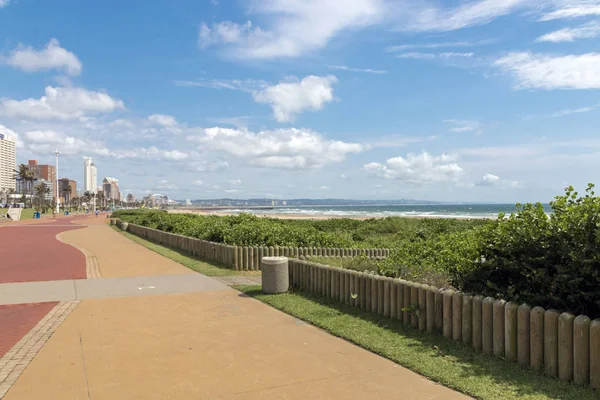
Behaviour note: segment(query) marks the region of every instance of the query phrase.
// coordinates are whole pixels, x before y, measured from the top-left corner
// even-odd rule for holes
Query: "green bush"
[[[482,221],[415,219],[393,217],[381,219],[371,219],[363,221],[344,218],[325,220],[293,220],[262,218],[247,214],[223,217],[207,215],[181,214],[170,214],[163,211],[147,210],[121,210],[113,213],[114,216],[135,224],[165,231],[217,242],[243,246],[271,246],[363,248],[389,248],[401,241],[432,240],[445,233],[463,231],[482,224]]]
[[[504,219],[503,215],[494,223],[486,226],[480,230],[474,244],[479,250],[480,257],[472,261],[467,260],[453,272],[453,283],[462,290],[572,312],[587,315],[593,318],[600,316],[600,198],[595,196],[594,185],[590,184],[581,198],[572,187],[568,187],[564,196],[557,196],[551,204],[552,212],[548,218],[541,204],[517,205],[517,212]]]

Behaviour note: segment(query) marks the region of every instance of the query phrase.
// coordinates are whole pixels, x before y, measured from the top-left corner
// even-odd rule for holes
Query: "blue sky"
[[[121,191],[141,196],[153,192],[176,198],[259,197],[287,198],[291,197],[381,199],[410,198],[441,201],[476,201],[489,202],[548,201],[568,184],[582,188],[589,182],[600,182],[600,139],[598,129],[600,110],[600,0],[202,0],[78,2],[74,1],[0,0],[0,131],[18,138],[18,163],[34,157],[44,164],[54,161],[51,152],[57,146],[62,153],[59,176],[83,181],[83,156],[93,156],[99,175],[119,178]]]

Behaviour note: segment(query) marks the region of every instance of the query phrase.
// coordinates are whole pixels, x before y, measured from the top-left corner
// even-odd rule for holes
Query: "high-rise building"
[[[95,165],[92,161],[92,157],[84,157],[84,192],[90,192],[97,193],[97,169]]]
[[[16,188],[16,183],[14,177],[14,171],[16,167],[16,142],[11,138],[4,134],[0,134],[0,190],[8,190]]]
[[[57,187],[56,178],[56,168],[54,165],[50,165],[44,164],[40,165],[37,160],[28,160],[28,168],[33,174],[34,179],[40,179],[46,181],[47,184],[52,186],[52,193],[56,193]]]
[[[109,177],[105,177],[103,181],[103,189],[106,200],[120,200],[121,196],[120,197],[120,192],[118,186],[118,180],[114,178]]]
[[[77,196],[77,185],[76,181],[65,178],[61,178],[59,181],[59,195],[61,199],[61,204],[67,204],[73,198]],[[70,187],[70,193],[67,192],[65,188]]]
[[[136,196],[131,193],[129,193],[126,198],[128,204],[129,203],[135,203],[136,201]]]

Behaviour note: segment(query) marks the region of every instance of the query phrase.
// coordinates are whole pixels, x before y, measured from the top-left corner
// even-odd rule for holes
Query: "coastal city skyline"
[[[593,45],[600,34],[591,0],[548,1],[520,0],[472,0],[451,5],[435,0],[429,6],[410,0],[403,9],[388,0],[366,0],[306,2],[281,0],[186,2],[154,2],[150,8],[132,2],[120,5],[117,17],[108,5],[80,3],[60,11],[47,2],[5,1],[0,9],[0,35],[6,38],[0,53],[0,73],[5,83],[0,91],[0,133],[16,136],[19,163],[31,159],[50,160],[52,151],[59,147],[63,169],[80,175],[82,156],[92,157],[103,169],[102,176],[118,176],[123,193],[165,193],[176,199],[243,198],[332,198],[381,199],[407,198],[454,202],[484,202],[549,201],[568,184],[580,188],[597,180],[600,161],[595,122],[597,118],[600,60]],[[111,26],[97,25],[97,16],[111,16]],[[17,22],[23,20],[37,21],[35,30]]]

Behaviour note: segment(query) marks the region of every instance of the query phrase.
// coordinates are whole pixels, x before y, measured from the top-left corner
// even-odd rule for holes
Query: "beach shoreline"
[[[350,219],[362,221],[372,219],[381,219],[390,217],[416,219],[494,219],[497,217],[487,216],[478,216],[474,215],[464,216],[454,216],[450,215],[446,216],[436,215],[401,215],[395,216],[391,215],[385,216],[374,216],[334,215],[319,215],[307,213],[306,214],[292,213],[267,213],[251,212],[257,210],[246,210],[248,214],[251,214],[257,217],[264,218],[299,220],[319,220],[342,219]],[[213,211],[206,209],[173,209],[168,211],[169,213],[180,214],[193,214],[207,216],[213,215],[216,216],[232,216],[239,215],[241,212],[229,212],[221,209]]]

